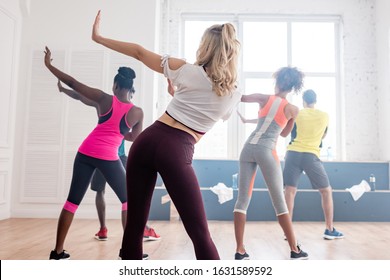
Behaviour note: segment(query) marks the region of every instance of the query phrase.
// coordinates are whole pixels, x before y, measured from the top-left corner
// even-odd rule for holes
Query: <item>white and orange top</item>
[[[271,94],[266,104],[259,112],[259,120],[256,128],[248,138],[247,143],[254,144],[258,144],[266,147],[271,149],[275,149],[278,137],[286,125],[288,121],[284,113],[285,106],[289,103],[286,99]]]

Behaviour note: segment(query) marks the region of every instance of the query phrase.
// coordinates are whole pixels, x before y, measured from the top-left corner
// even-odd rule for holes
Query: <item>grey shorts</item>
[[[290,186],[297,187],[298,182],[302,172],[305,172],[309,179],[311,183],[313,189],[317,189],[324,188],[330,186],[329,180],[327,174],[321,161],[317,156],[311,153],[298,152],[292,151],[287,151],[285,159],[285,165],[283,170],[283,174],[284,186]]]

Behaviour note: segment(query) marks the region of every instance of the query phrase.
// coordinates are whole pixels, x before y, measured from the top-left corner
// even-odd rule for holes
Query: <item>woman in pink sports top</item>
[[[44,62],[47,68],[61,81],[78,93],[80,100],[87,100],[96,108],[99,118],[98,123],[92,132],[88,135],[79,148],[74,163],[72,180],[67,200],[61,212],[58,223],[55,249],[51,251],[49,259],[59,260],[62,259],[69,259],[70,255],[64,250],[64,244],[67,233],[71,225],[74,215],[86,192],[90,183],[92,176],[96,169],[102,173],[122,204],[122,223],[125,227],[127,212],[126,178],[125,170],[118,156],[118,149],[123,139],[130,141],[134,141],[142,130],[143,116],[143,110],[130,102],[130,92],[133,87],[133,83],[135,76],[135,71],[128,67],[120,67],[117,74],[114,79],[113,88],[113,95],[108,94],[98,89],[93,88],[81,83],[72,77],[61,71],[52,65],[51,52],[46,46]]]

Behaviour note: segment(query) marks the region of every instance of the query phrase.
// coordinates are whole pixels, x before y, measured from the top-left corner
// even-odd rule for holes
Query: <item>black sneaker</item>
[[[51,251],[50,255],[49,260],[69,260],[70,258],[70,254],[64,250],[59,254],[54,250],[52,251]]]
[[[295,260],[307,260],[309,258],[307,253],[302,250],[301,250],[300,246],[297,246],[297,247],[299,251],[298,253],[297,253],[293,251],[291,251],[290,258],[290,259]]]
[[[236,254],[235,252],[235,260],[248,260],[250,259],[249,255],[245,252],[244,254],[241,254],[237,252]]]
[[[149,255],[147,254],[143,254],[142,256],[142,260],[148,260],[149,259]],[[119,252],[118,260],[122,260],[121,253],[121,248]]]

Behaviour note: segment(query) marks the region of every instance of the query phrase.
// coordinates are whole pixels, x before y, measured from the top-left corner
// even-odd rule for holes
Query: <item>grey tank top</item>
[[[280,126],[275,119],[278,114],[283,113],[279,111],[286,105],[282,98],[275,98],[269,109],[268,113],[264,116],[260,117],[256,128],[249,137],[246,142],[248,144],[252,144],[264,146],[270,149],[275,149],[276,147],[277,140],[280,134],[284,127]]]

